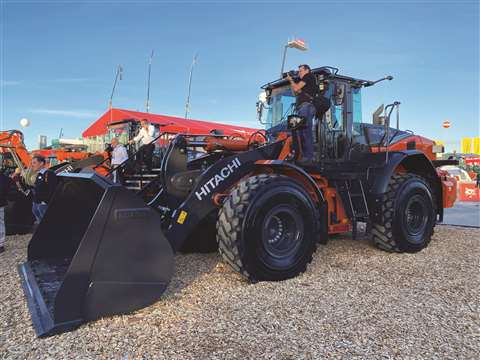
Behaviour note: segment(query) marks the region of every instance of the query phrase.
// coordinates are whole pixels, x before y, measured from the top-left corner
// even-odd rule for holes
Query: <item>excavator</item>
[[[213,134],[176,134],[165,150],[156,181],[156,194],[145,201],[141,196],[95,173],[59,174],[60,182],[45,215],[29,243],[27,261],[18,266],[35,331],[41,337],[72,330],[85,322],[116,314],[128,313],[158,301],[170,282],[174,267],[174,254],[190,242],[208,242],[217,248],[224,262],[249,281],[283,281],[305,272],[318,246],[327,244],[333,234],[350,233],[357,237],[357,223],[365,223],[373,245],[386,252],[411,253],[421,251],[430,244],[435,225],[443,220],[444,209],[453,206],[456,198],[456,180],[438,168],[446,162],[435,156],[444,149],[433,141],[406,129],[391,124],[391,113],[399,108],[399,102],[394,102],[379,110],[371,123],[362,121],[361,112],[361,91],[391,77],[373,81],[342,75],[336,67],[323,66],[312,70],[318,85],[318,91],[330,104],[328,111],[320,116],[313,128],[316,158],[312,164],[303,164],[300,130],[305,129],[306,120],[294,112],[295,98],[287,81],[281,78],[263,85],[264,100],[257,104],[259,119],[268,124],[268,129],[256,131],[246,139],[224,137]]]

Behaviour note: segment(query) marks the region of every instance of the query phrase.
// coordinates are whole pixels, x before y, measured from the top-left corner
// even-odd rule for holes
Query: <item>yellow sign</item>
[[[178,220],[177,218],[177,223],[182,224],[184,223],[187,216],[187,212],[182,210],[179,215]]]
[[[477,138],[473,138],[473,153],[480,155],[480,137],[475,137]]]
[[[472,151],[472,143],[471,138],[462,138],[461,143],[462,153],[466,154],[467,153],[471,153]]]

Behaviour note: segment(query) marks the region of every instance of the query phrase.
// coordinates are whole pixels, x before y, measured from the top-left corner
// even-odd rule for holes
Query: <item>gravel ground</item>
[[[26,257],[27,236],[8,237],[6,252],[0,255],[0,358],[31,359],[63,358],[74,359],[100,358],[117,359],[137,358],[156,359],[257,358],[276,359],[360,358],[435,358],[442,359],[479,358],[479,252],[480,230],[439,226],[428,249],[414,255],[386,253],[376,249],[366,240],[353,240],[348,237],[336,237],[326,246],[320,246],[312,263],[305,274],[287,282],[248,284],[223,263],[217,254],[176,255],[176,274],[162,300],[151,306],[129,315],[107,318],[84,325],[75,331],[45,339],[36,339],[15,266]]]

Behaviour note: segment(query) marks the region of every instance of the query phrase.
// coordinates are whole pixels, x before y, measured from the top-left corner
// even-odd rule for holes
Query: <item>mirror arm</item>
[[[391,75],[387,76],[375,81],[367,81],[362,85],[365,87],[369,87],[374,85],[380,82],[385,80],[389,80],[389,81],[393,80],[393,76],[389,76]]]
[[[263,102],[259,101],[256,103],[257,111],[257,118],[260,124],[265,125],[266,125],[266,122],[262,121],[262,115],[264,106]]]

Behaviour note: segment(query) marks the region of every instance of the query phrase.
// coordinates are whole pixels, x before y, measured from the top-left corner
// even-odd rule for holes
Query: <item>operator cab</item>
[[[316,79],[319,94],[328,99],[330,107],[321,119],[314,118],[313,135],[316,156],[318,161],[354,160],[356,153],[372,152],[372,147],[384,147],[412,134],[398,129],[398,102],[386,106],[377,111],[372,124],[362,123],[361,91],[363,87],[369,87],[383,80],[392,80],[394,77],[388,76],[376,81],[358,79],[338,74],[338,68],[326,66],[310,70]],[[274,138],[279,132],[287,131],[287,117],[294,113],[296,99],[287,81],[282,78],[263,86],[257,107],[259,120]],[[397,108],[397,129],[389,127],[390,113]],[[384,112],[384,116],[379,115]]]

